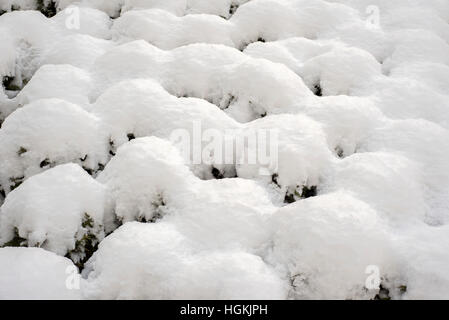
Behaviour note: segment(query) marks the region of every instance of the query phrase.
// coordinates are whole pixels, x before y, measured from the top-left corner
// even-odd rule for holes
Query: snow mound
[[[378,214],[382,213],[396,224],[402,225],[412,223],[424,222],[427,209],[424,197],[424,189],[422,186],[422,178],[419,166],[403,156],[387,153],[377,152],[375,153],[362,153],[354,154],[344,159],[337,164],[333,175],[330,175],[328,183],[332,191],[343,190],[351,192],[359,198],[378,210]]]
[[[60,11],[52,19],[55,23],[59,25],[61,29],[65,29],[69,32],[88,35],[101,39],[111,39],[111,34],[110,29],[112,26],[112,22],[107,14],[99,10],[87,7],[74,6],[70,6]],[[75,24],[69,17],[74,14],[76,9],[76,14],[79,19]]]
[[[58,98],[78,105],[87,107],[89,104],[87,97],[89,90],[92,85],[90,76],[85,70],[77,68],[71,65],[53,65],[47,64],[38,69],[33,77],[22,90],[17,97],[18,102],[20,105],[24,105],[40,99],[53,98]]]
[[[125,224],[102,242],[98,250],[88,264],[88,276],[84,289],[84,295],[91,299],[231,299],[280,299],[285,298],[285,285],[278,275],[258,257],[250,254],[238,251],[222,252],[198,252],[189,240],[184,237],[171,225],[166,223],[150,224],[144,224],[136,222],[131,222]]]
[[[207,130],[212,128],[223,132],[227,129],[239,129],[239,124],[219,110],[216,106],[201,99],[193,98],[178,98],[170,94],[158,83],[150,79],[134,79],[121,81],[107,90],[98,98],[93,106],[92,113],[98,116],[106,127],[114,146],[118,147],[129,140],[128,135],[132,134],[135,137],[156,136],[162,138],[169,139],[171,134],[176,130],[186,129],[192,134],[194,122],[201,123],[202,129]]]
[[[182,17],[178,17],[164,10],[153,10],[135,10],[124,13],[114,24],[113,31],[116,38],[121,40],[126,39],[143,39],[156,46],[162,49],[171,49],[185,45],[195,43],[210,43],[234,46],[230,32],[229,23],[221,18],[213,15],[187,15]],[[202,32],[202,30],[210,30],[210,32]]]
[[[198,240],[198,245],[209,248],[220,247],[237,247],[255,250],[261,249],[269,237],[269,231],[266,225],[267,217],[277,209],[271,200],[275,201],[275,196],[271,196],[255,182],[241,179],[228,179],[203,181],[194,176],[177,149],[170,142],[154,137],[135,139],[119,148],[116,155],[108,164],[103,172],[99,175],[98,180],[108,188],[113,204],[112,214],[116,215],[119,222],[124,223],[130,221],[150,222],[169,221],[178,227],[182,233]],[[245,231],[248,225],[253,225],[254,231]],[[224,228],[227,232],[223,233]]]
[[[124,44],[111,50],[96,61],[93,70],[96,87],[91,93],[91,99],[96,100],[100,94],[115,83],[125,80],[143,78],[150,78],[158,82],[170,93],[179,97],[186,96],[201,98],[212,102],[223,109],[241,109],[245,112],[241,115],[235,117],[243,122],[255,119],[257,115],[294,111],[314,96],[300,78],[284,66],[259,59],[249,59],[243,54],[233,49],[217,45],[196,44],[178,48],[170,51],[163,51],[151,45],[139,40]],[[279,90],[283,94],[271,94]],[[234,115],[233,111],[229,111],[230,116]],[[204,58],[198,60],[198,55]],[[127,59],[131,55],[134,59]]]
[[[19,187],[7,196],[0,212],[1,244],[38,247],[63,255],[69,254],[71,258],[77,262],[85,258],[85,250],[87,245],[94,245],[104,237],[104,225],[106,220],[104,215],[106,200],[105,188],[89,176],[82,168],[74,164],[66,164],[51,169],[28,179]]]
[[[165,207],[170,207],[172,200],[196,178],[184,164],[184,160],[179,153],[169,142],[153,137],[147,137],[134,140],[118,149],[116,155],[108,164],[105,169],[98,177],[98,181],[106,185],[109,189],[115,204],[114,212],[122,222],[138,220],[143,221],[148,221],[162,214]]]
[[[389,241],[390,236],[385,230],[384,223],[370,206],[354,197],[349,193],[341,191],[304,200],[281,209],[273,216],[272,223],[275,234],[272,254],[270,258],[285,265],[287,275],[292,283],[292,295],[296,298],[321,299],[356,299],[373,297],[377,290],[365,291],[366,268],[371,265],[378,266],[382,272],[382,277],[388,274],[395,275],[391,245]]]
[[[107,139],[100,129],[99,122],[97,118],[77,105],[58,99],[46,99],[35,101],[17,110],[6,119],[0,130],[0,147],[2,151],[0,157],[2,164],[0,171],[0,179],[3,190],[7,193],[29,177],[56,165],[70,162],[74,162],[81,165],[92,174],[104,166],[108,159],[107,150]]]
[[[51,252],[38,248],[0,248],[0,299],[27,300],[44,300],[48,299],[61,300],[76,300],[81,298],[80,290],[71,290],[65,285],[70,274],[67,272],[74,272],[76,268],[69,259],[58,256]]]
[[[428,213],[427,222],[433,225],[446,224],[449,220],[448,212],[449,205],[446,200],[449,193],[449,176],[447,156],[449,153],[449,147],[447,140],[449,137],[449,131],[436,124],[425,120],[406,119],[408,120],[390,121],[386,124],[373,131],[367,139],[361,143],[361,151],[381,151],[406,156],[417,164],[419,169],[422,183],[422,189],[427,203],[431,209]]]
[[[269,141],[276,144],[276,153],[277,159],[271,168],[266,166],[271,174],[268,178],[273,181],[287,193],[301,195],[303,187],[315,187],[319,184],[322,173],[332,160],[332,156],[328,148],[325,135],[319,123],[316,122],[304,115],[287,115],[284,114],[265,117],[249,123],[242,133],[243,137],[248,136],[253,132],[259,130],[277,130],[272,134],[276,134],[277,138]],[[244,161],[236,166],[238,176],[245,178],[252,178],[256,179],[261,176],[261,169],[265,168],[259,164],[254,165],[248,161]],[[257,148],[263,148],[263,145],[260,143],[254,146],[250,144],[240,153],[237,154],[237,159],[247,157],[248,155],[257,153]],[[272,149],[270,145],[265,149]]]

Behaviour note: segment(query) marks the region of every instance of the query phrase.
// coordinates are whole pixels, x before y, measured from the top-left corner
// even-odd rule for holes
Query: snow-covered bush
[[[338,299],[374,298],[378,291],[365,289],[366,268],[371,265],[375,265],[382,270],[382,276],[396,276],[392,251],[389,235],[382,220],[370,206],[354,197],[349,193],[341,191],[304,200],[281,209],[273,216],[272,223],[274,230],[273,251],[269,259],[283,264],[291,283],[291,294],[293,298]]]
[[[231,37],[230,24],[225,20],[217,16],[209,15],[187,15],[182,17],[178,17],[164,10],[135,10],[124,13],[114,24],[113,30],[114,36],[118,39],[143,39],[156,46],[162,49],[170,49],[193,43],[209,43],[222,44],[230,46],[235,46]],[[199,32],[206,29],[211,32]]]
[[[408,224],[415,224],[424,221],[427,208],[424,199],[424,189],[422,186],[422,179],[419,166],[403,156],[387,153],[377,152],[375,153],[358,153],[350,156],[337,163],[333,172],[328,178],[327,184],[332,191],[343,190],[351,192],[359,198],[369,204],[381,214],[385,215],[392,223],[400,226]]]
[[[101,119],[109,134],[113,143],[116,148],[129,140],[129,135],[136,137],[156,136],[162,138],[169,139],[171,134],[176,130],[185,129],[192,133],[194,122],[200,123],[203,130],[212,128],[223,132],[227,129],[236,129],[240,127],[238,123],[219,110],[216,106],[201,99],[193,98],[178,98],[170,94],[158,83],[150,79],[134,79],[120,82],[106,90],[96,101],[91,111]]]
[[[94,100],[109,87],[118,82],[129,79],[148,78],[156,80],[169,92],[177,96],[191,96],[208,100],[222,108],[227,110],[230,115],[243,122],[249,121],[270,113],[294,112],[304,105],[313,97],[312,93],[304,84],[301,78],[283,66],[259,59],[250,59],[236,50],[217,45],[197,44],[178,48],[171,51],[163,51],[142,41],[134,41],[115,48],[96,60],[93,70],[96,87],[91,94]],[[203,58],[198,61],[198,55]],[[277,91],[281,94],[272,94]],[[127,58],[133,55],[133,59]]]
[[[110,29],[112,25],[112,22],[107,14],[99,10],[87,7],[73,6],[69,6],[52,18],[52,21],[59,25],[61,29],[65,30],[69,33],[73,33],[89,35],[96,38],[103,39],[111,39],[111,34]],[[76,12],[76,17],[79,17],[74,26],[69,25],[71,21],[69,19],[73,12]]]
[[[271,267],[265,264],[260,257],[239,251],[202,252],[197,250],[194,243],[180,234],[172,225],[163,222],[156,224],[144,224],[136,222],[131,222],[124,225],[103,241],[100,245],[99,249],[88,263],[84,273],[87,277],[84,293],[87,298],[102,299],[282,299],[286,297],[286,285]]]
[[[58,98],[81,106],[87,109],[89,102],[87,96],[91,86],[91,81],[90,76],[85,70],[74,67],[71,65],[53,65],[47,64],[38,69],[33,77],[17,96],[18,103],[23,106],[36,100],[50,98]]]
[[[102,133],[98,119],[77,105],[58,99],[42,99],[29,104],[17,110],[6,119],[0,130],[0,147],[2,151],[0,157],[2,164],[0,168],[0,182],[3,189],[6,193],[15,188],[25,179],[33,175],[60,164],[71,162],[79,163],[89,173],[94,174],[103,168],[108,159],[108,141],[106,136]]]
[[[265,221],[276,209],[273,203],[277,199],[255,182],[239,179],[208,180],[204,181],[196,178],[186,165],[178,150],[169,142],[155,137],[135,139],[119,148],[116,155],[108,164],[103,172],[99,175],[98,180],[108,188],[113,204],[112,213],[121,224],[130,221],[152,222],[169,221],[178,227],[181,232],[196,239],[205,247],[242,247],[253,250],[261,249],[270,235]],[[252,225],[252,231],[247,230],[248,225]],[[219,232],[226,228],[226,233]]]
[[[449,220],[448,210],[449,205],[446,200],[449,194],[449,165],[447,158],[449,151],[449,145],[447,142],[449,138],[449,131],[434,123],[424,120],[407,119],[407,120],[390,121],[386,124],[373,131],[371,135],[364,140],[361,144],[360,151],[379,151],[388,152],[405,156],[418,165],[420,173],[425,200],[430,208],[426,216],[426,221],[432,225],[446,224]]]
[[[103,172],[99,175],[98,180],[109,188],[114,204],[114,213],[121,222],[134,221],[151,221],[160,218],[171,206],[185,189],[189,188],[195,178],[184,164],[184,160],[176,149],[168,142],[157,138],[156,137],[135,139],[119,148],[116,155],[108,164]]]
[[[114,47],[114,44],[105,40],[82,34],[71,34],[64,37],[57,42],[46,48],[45,53],[41,59],[42,64],[68,64],[85,70],[89,70],[97,58],[101,56],[113,47]]]
[[[330,163],[332,156],[328,148],[325,135],[319,123],[303,115],[283,115],[268,116],[250,123],[246,127],[242,132],[242,140],[256,130],[277,130],[277,139],[269,139],[270,143],[276,143],[276,160],[270,176],[261,177],[279,186],[288,199],[294,200],[315,195],[317,187],[323,174]],[[261,176],[262,164],[252,164],[245,161],[236,164],[237,173],[239,177],[256,179]],[[268,153],[272,146],[263,146],[264,140],[255,145],[248,144],[243,150],[238,150],[237,159],[239,160],[257,152],[259,148]]]
[[[357,152],[360,145],[372,132],[376,128],[384,123],[385,117],[374,102],[370,98],[339,95],[341,96],[333,96],[323,97],[305,108],[304,113],[317,122],[320,123],[326,135],[328,145],[330,150],[334,152],[338,157],[342,158]]]
[[[107,202],[104,186],[94,180],[80,167],[74,164],[66,164],[51,169],[28,179],[19,187],[7,196],[0,212],[0,244],[4,246],[21,246],[40,247],[58,254],[70,257],[75,263],[80,264],[93,253],[97,244],[103,239],[105,223],[109,223],[110,219],[104,215]]]
[[[449,298],[448,258],[449,188],[449,1],[443,0],[7,0],[0,0],[0,247],[0,298],[279,299],[291,298],[390,299]],[[83,271],[79,290],[69,291],[64,286],[67,269]],[[378,270],[380,286],[367,287],[371,271]]]

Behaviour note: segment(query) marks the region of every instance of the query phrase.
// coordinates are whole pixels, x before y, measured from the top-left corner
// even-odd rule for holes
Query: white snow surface
[[[87,231],[83,224],[83,216],[88,215],[92,220],[92,227],[98,229],[97,233],[101,240],[104,236],[103,228],[105,219],[104,215],[106,202],[105,187],[92,178],[76,164],[65,164],[51,169],[39,175],[34,176],[28,179],[18,188],[10,193],[0,211],[1,233],[0,243],[4,244],[14,238],[14,230],[27,242],[28,246],[38,246],[64,256],[69,251],[75,249],[76,240],[80,239]]]
[[[449,299],[449,2],[445,0],[44,0],[0,0],[0,268],[0,299],[372,299],[386,296],[393,299]],[[218,154],[207,153],[208,163],[194,163],[172,134],[183,132],[195,137],[195,125],[232,143],[254,131],[278,130],[277,165],[266,174],[264,165],[238,162],[247,155],[261,146],[247,144],[230,157],[230,163],[221,163]],[[80,288],[71,291],[67,286],[68,270],[81,271]],[[365,288],[372,269],[378,270],[381,287]],[[210,145],[201,140],[202,149]]]
[[[77,269],[69,259],[57,255],[41,248],[9,248],[0,248],[0,299],[35,300],[55,299],[60,300],[77,300],[81,298],[79,291],[67,288],[66,283],[69,273],[77,274]]]

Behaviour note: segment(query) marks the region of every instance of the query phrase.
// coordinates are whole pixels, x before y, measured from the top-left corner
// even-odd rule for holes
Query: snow
[[[360,145],[372,132],[376,128],[383,125],[385,120],[384,116],[372,99],[365,97],[358,97],[341,95],[339,96],[332,96],[324,97],[311,106],[314,106],[304,110],[304,113],[320,124],[326,135],[326,141],[331,151],[343,157],[348,156],[358,151]]]
[[[0,5],[0,10],[6,11],[10,11],[14,7],[18,9],[25,10],[31,10],[36,8],[36,5],[35,0],[4,0]]]
[[[421,172],[419,166],[403,156],[380,152],[366,152],[361,154],[356,153],[348,157],[337,163],[332,176],[327,177],[328,182],[323,185],[329,185],[329,191],[346,190],[372,206],[373,208],[377,209],[378,214],[390,219],[396,225],[402,226],[408,224],[418,223],[424,221],[427,208],[423,195],[424,191],[422,184]]]
[[[273,251],[269,259],[283,264],[294,286],[293,294],[295,298],[329,299],[357,299],[369,297],[369,293],[364,293],[365,269],[375,261],[377,266],[385,273],[394,273],[394,259],[391,248],[390,239],[382,220],[370,206],[345,191],[339,191],[314,198],[310,198],[280,209],[273,217],[272,224],[275,231],[273,242]]]
[[[2,151],[0,157],[2,164],[0,168],[0,180],[5,193],[11,189],[11,181],[18,179],[24,180],[53,166],[71,162],[78,163],[87,169],[94,171],[107,162],[108,158],[108,141],[106,136],[102,133],[99,120],[93,115],[77,105],[58,99],[41,99],[26,105],[12,113],[3,124],[0,133],[0,147]]]
[[[156,46],[162,49],[172,49],[184,45],[194,43],[209,43],[222,44],[230,46],[234,46],[229,30],[228,23],[220,17],[209,15],[194,15],[194,14],[178,17],[164,10],[150,9],[152,10],[135,10],[124,13],[114,24],[113,30],[116,38],[122,40],[121,38],[130,39],[143,39]],[[201,30],[211,30],[215,30],[209,33],[201,32]]]
[[[81,299],[79,291],[75,290],[71,290],[66,287],[67,270],[76,270],[76,268],[70,260],[40,248],[0,248],[0,299],[18,300],[42,300],[51,299],[64,300]]]
[[[135,139],[119,148],[116,155],[108,164],[103,172],[99,175],[98,180],[108,188],[113,204],[112,212],[116,215],[118,220],[124,223],[130,221],[155,221],[167,219],[179,227],[179,231],[197,239],[201,246],[209,247],[243,247],[256,250],[268,239],[268,231],[265,224],[268,216],[276,209],[266,191],[255,182],[241,179],[201,180],[194,176],[177,150],[171,143],[155,137]],[[248,225],[252,225],[255,229],[250,232],[246,231]],[[223,234],[219,231],[224,229],[229,230]]]
[[[66,29],[70,32],[81,34],[89,35],[96,38],[105,39],[111,39],[111,34],[110,30],[112,23],[108,15],[101,11],[92,8],[75,6],[69,6],[63,10],[59,11],[57,15],[52,18],[59,26],[62,29]],[[70,20],[70,16],[76,14],[74,17],[79,17],[79,21],[74,22]]]
[[[85,70],[69,65],[56,65],[46,64],[39,68],[32,78],[18,95],[17,100],[20,105],[25,105],[39,99],[54,98],[58,98],[82,106],[88,106],[89,102],[87,98],[87,95],[92,85],[90,75]]]
[[[136,137],[154,136],[169,139],[172,132],[177,129],[185,129],[192,132],[192,121],[200,121],[203,129],[213,128],[218,130],[235,129],[239,127],[238,123],[219,110],[216,106],[201,99],[193,98],[177,98],[170,94],[158,83],[149,79],[133,79],[120,82],[107,89],[96,101],[92,109],[92,113],[98,116],[106,127],[114,146],[118,147],[128,141],[127,135],[131,133]]]
[[[292,194],[296,188],[300,189],[304,186],[316,186],[319,182],[321,173],[331,161],[331,154],[327,147],[325,135],[320,124],[305,116],[301,115],[287,115],[283,114],[266,117],[254,121],[248,126],[247,130],[258,130],[262,129],[269,130],[278,129],[277,154],[278,159],[277,170],[271,173],[277,175],[277,184],[282,187],[289,188]],[[241,164],[237,164],[237,172],[240,177],[258,179],[261,165],[254,165],[245,162]],[[251,153],[251,145],[243,151]],[[244,156],[246,154],[237,154],[237,158]],[[245,136],[246,131],[243,131],[242,136]],[[271,182],[271,175],[269,179]]]
[[[367,270],[378,269],[382,287],[388,289],[390,299],[449,298],[447,243],[449,239],[449,103],[449,3],[445,0],[67,0],[5,0],[0,3],[0,223],[0,271],[0,298],[43,299],[374,299],[380,290],[366,288]],[[272,140],[248,143],[221,161],[222,144],[214,151],[214,138],[236,145],[254,132],[268,134]],[[277,151],[269,163],[249,162],[250,154],[269,146]],[[80,289],[68,290],[66,268],[79,268],[82,277]]]
[[[427,203],[432,208],[428,215],[428,223],[432,225],[446,224],[448,220],[448,204],[446,200],[448,195],[449,175],[447,157],[449,149],[447,142],[449,131],[434,123],[424,120],[407,119],[407,120],[392,121],[374,131],[371,136],[362,143],[361,149],[367,151],[384,151],[404,155],[419,165],[420,175],[422,175],[422,186]]]
[[[97,58],[101,56],[113,47],[114,44],[105,40],[82,34],[71,34],[65,36],[56,43],[47,48],[42,58],[42,64],[69,64],[76,67],[81,68],[87,71],[91,68]]]
[[[184,164],[184,160],[174,147],[169,142],[153,137],[134,140],[118,149],[116,155],[108,164],[105,169],[98,177],[98,181],[104,184],[110,189],[110,193],[115,203],[114,211],[118,218],[124,222],[139,219],[149,221],[161,210],[166,206],[170,207],[171,203],[186,187],[194,177]]]
[[[51,169],[45,172],[27,179],[20,187],[8,194],[1,209],[0,216],[1,234],[0,243],[4,244],[14,239],[16,233],[30,247],[40,247],[63,256],[76,248],[76,241],[80,240],[89,232],[93,232],[98,241],[104,237],[104,214],[106,201],[105,188],[88,175],[82,168],[75,164],[66,164]]]
[[[285,297],[286,287],[277,274],[258,257],[250,254],[238,251],[198,252],[193,244],[179,233],[173,225],[161,222],[156,224],[143,224],[136,222],[128,222],[101,243],[99,249],[89,262],[88,269],[93,268],[86,281],[84,293],[90,299],[247,299],[280,299]],[[117,258],[123,261],[117,264]]]

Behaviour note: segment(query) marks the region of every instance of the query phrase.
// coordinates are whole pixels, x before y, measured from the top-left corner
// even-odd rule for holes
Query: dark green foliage
[[[96,251],[99,243],[96,237],[92,234],[87,233],[81,239],[76,241],[75,249],[66,255],[67,258],[74,260],[72,257],[75,255],[79,255],[83,257],[83,258],[74,261],[74,263],[81,271],[84,267],[84,265],[88,260]]]
[[[86,213],[84,213],[84,215],[82,225],[83,228],[93,228],[94,226],[94,220]]]
[[[320,84],[316,84],[315,86],[314,84],[314,90],[313,90],[315,95],[318,96],[320,96],[321,98],[322,94],[322,89]]]
[[[276,173],[272,175],[272,183],[277,184],[275,185],[279,186],[278,182],[277,178],[278,180],[278,174]]]
[[[19,233],[17,228],[14,228],[14,238],[10,241],[4,244],[2,247],[16,247],[27,246],[27,240],[19,236]]]
[[[313,197],[317,195],[317,188],[318,187],[314,186],[309,187],[305,186],[302,188],[302,192],[300,196],[302,198],[306,198]]]
[[[259,36],[257,39],[257,40],[249,42],[250,43],[245,43],[238,49],[243,52],[247,47],[250,44],[256,42],[261,42],[265,43],[266,41],[263,37]]]
[[[235,3],[231,3],[229,10],[229,14],[232,15],[236,12],[239,6],[239,5]]]
[[[211,172],[214,178],[217,179],[223,179],[224,177],[223,173],[218,169],[214,167],[213,167]]]
[[[40,162],[40,168],[43,168],[51,166],[51,164],[52,164],[48,158],[44,159],[44,160]]]
[[[19,156],[20,156],[24,154],[28,151],[26,148],[22,147],[20,147],[17,153]]]
[[[37,0],[37,10],[38,10],[44,15],[49,18],[50,18],[56,15],[57,11],[56,4],[53,0]]]
[[[288,204],[296,202],[296,200],[294,194],[286,194],[284,199],[284,203],[288,203]]]
[[[24,180],[24,176],[20,176],[22,177],[12,177],[8,180],[14,184],[10,185],[10,190],[12,191],[21,185]]]
[[[166,203],[165,202],[163,198],[162,194],[158,194],[156,200],[155,200],[151,203],[152,209],[152,216],[149,220],[144,216],[140,216],[136,219],[138,222],[145,223],[154,223],[159,220],[164,216]]]
[[[96,235],[96,230],[100,229],[101,231],[102,226],[96,227],[93,219],[88,213],[84,213],[84,214],[81,226],[82,226],[82,236],[76,240],[74,249],[66,254],[66,257],[72,260],[77,267],[81,270],[84,268],[84,265],[88,260],[95,252],[98,249],[99,241]]]
[[[305,185],[301,187],[298,185],[294,191],[290,190],[286,192],[284,200],[284,203],[291,203],[295,202],[300,199],[305,199],[311,197],[313,197],[317,195],[317,186],[309,186]],[[281,188],[278,181],[278,174],[276,173],[272,175],[272,183]]]
[[[101,163],[98,163],[98,170],[96,171],[103,171],[105,167],[105,165]]]
[[[82,166],[82,167],[88,174],[92,176],[94,173],[94,171],[90,168],[88,168],[84,166]]]
[[[343,149],[337,146],[335,149],[335,152],[339,158],[344,158],[345,154],[344,156],[344,151],[342,150]]]
[[[382,286],[382,283],[380,286],[379,292],[374,298],[374,300],[391,300],[390,294],[390,290],[387,288]]]
[[[127,136],[128,140],[130,141],[136,139],[135,135],[132,133],[128,133]]]
[[[14,77],[5,76],[2,80],[2,85],[6,91],[20,91],[21,89],[21,88],[16,82]]]
[[[89,175],[94,176],[99,172],[105,169],[105,165],[101,163],[98,163],[96,168],[93,169],[85,166],[82,166],[82,167]]]
[[[317,187],[315,186],[303,186],[300,193],[297,189],[293,192],[294,193],[288,192],[286,194],[284,200],[284,202],[289,204],[298,201],[296,200],[304,199],[316,196],[317,194]]]
[[[114,142],[111,138],[109,141],[109,144],[110,148],[109,153],[111,156],[115,156],[116,155],[115,151],[115,147]]]

